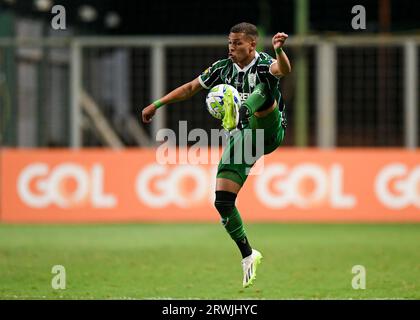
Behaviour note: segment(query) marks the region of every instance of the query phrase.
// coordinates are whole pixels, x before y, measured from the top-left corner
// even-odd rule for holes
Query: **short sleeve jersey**
[[[280,111],[283,111],[285,107],[280,88],[279,77],[273,75],[270,71],[271,64],[275,62],[275,59],[266,53],[262,52],[256,52],[254,60],[247,66],[242,69],[230,59],[225,59],[219,60],[214,63],[201,74],[198,79],[200,83],[205,89],[209,89],[219,84],[227,84],[231,85],[237,89],[241,97],[242,102],[248,98],[248,97],[259,83],[266,83],[278,103]]]

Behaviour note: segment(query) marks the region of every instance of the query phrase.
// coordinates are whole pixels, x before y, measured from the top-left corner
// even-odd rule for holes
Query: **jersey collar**
[[[258,52],[256,51],[255,50],[255,55],[253,60],[246,66],[242,69],[235,63],[234,64],[234,65],[238,72],[245,72],[255,64],[255,63],[259,57],[260,56]]]

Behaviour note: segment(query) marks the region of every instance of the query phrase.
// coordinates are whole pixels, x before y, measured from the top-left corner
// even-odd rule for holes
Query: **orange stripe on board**
[[[156,162],[156,149],[135,149],[124,151],[115,151],[100,149],[74,151],[65,149],[55,150],[23,150],[3,149],[1,156],[1,206],[0,218],[2,222],[15,223],[152,222],[219,221],[219,215],[213,206],[215,177],[219,149],[210,151],[207,156],[216,153],[214,164],[178,164],[164,165]],[[259,162],[258,174],[251,175],[238,196],[237,205],[245,221],[318,222],[420,222],[420,152],[395,149],[343,149],[324,151],[313,149],[291,149],[283,148],[272,153]],[[187,150],[178,150],[176,161],[190,160]]]

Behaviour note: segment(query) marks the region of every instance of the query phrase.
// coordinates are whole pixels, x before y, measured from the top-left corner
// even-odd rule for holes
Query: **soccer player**
[[[193,80],[175,89],[163,97],[142,110],[142,122],[149,123],[156,112],[161,106],[188,99],[204,88],[209,89],[218,84],[229,84],[236,88],[241,96],[242,104],[239,110],[239,121],[236,125],[232,92],[228,90],[223,100],[225,115],[221,125],[227,130],[236,133],[229,136],[229,141],[224,150],[217,171],[215,196],[215,207],[218,211],[223,225],[231,237],[236,243],[242,255],[243,281],[243,286],[247,287],[251,285],[256,277],[257,268],[262,258],[261,253],[251,247],[245,232],[241,217],[235,205],[237,195],[247,178],[250,169],[256,161],[249,163],[245,161],[238,163],[231,163],[236,152],[244,152],[242,148],[234,148],[239,143],[244,144],[244,133],[247,129],[252,132],[254,140],[256,129],[264,129],[264,154],[270,153],[279,147],[283,141],[286,122],[284,113],[285,107],[280,89],[279,79],[291,72],[291,66],[288,58],[282,48],[289,35],[279,32],[272,37],[272,44],[276,55],[275,59],[266,53],[256,51],[258,32],[255,25],[244,22],[231,27],[228,43],[229,54],[227,58],[215,62],[199,76]]]

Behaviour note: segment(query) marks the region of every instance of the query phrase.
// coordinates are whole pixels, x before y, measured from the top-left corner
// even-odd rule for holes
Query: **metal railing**
[[[375,116],[366,120],[365,126],[369,126],[369,120],[376,126],[390,126],[389,135],[395,127],[402,126],[402,143],[394,145],[409,148],[418,147],[419,131],[419,102],[418,98],[419,84],[419,56],[420,36],[387,35],[337,36],[320,36],[290,37],[287,41],[286,52],[291,55],[293,64],[293,54],[304,48],[313,50],[312,65],[310,72],[312,92],[307,103],[316,112],[309,114],[307,118],[315,118],[313,130],[308,133],[315,137],[313,145],[325,148],[329,148],[343,145],[338,140],[337,119],[340,112],[354,114],[355,110],[340,110],[341,100],[337,86],[364,80],[369,87],[375,88],[381,76],[375,77],[374,83],[367,82],[363,68],[350,62],[340,61],[337,53],[339,49],[350,50],[359,50],[355,53],[360,61],[366,55],[365,48],[378,50],[370,54],[375,64],[369,72],[375,72],[381,69],[377,62],[380,51],[390,49],[401,50],[402,54],[400,58],[394,50],[384,66],[388,68],[391,64],[395,70],[401,69],[402,79],[397,76],[391,79],[387,88],[397,83],[403,90],[396,94],[397,105],[389,107],[387,121],[393,121],[393,115],[403,112],[402,122],[394,125],[379,123]],[[173,88],[167,85],[168,72],[166,67],[168,63],[168,50],[174,48],[226,48],[227,39],[223,36],[172,36],[152,37],[90,37],[34,39],[26,38],[0,38],[0,50],[35,47],[42,48],[66,48],[69,53],[69,96],[70,116],[69,121],[70,135],[69,146],[76,148],[84,146],[82,130],[82,113],[81,105],[82,93],[87,87],[82,73],[88,62],[84,56],[85,50],[96,50],[102,48],[123,48],[127,49],[146,48],[150,50],[149,73],[150,92],[147,93],[150,101],[160,97]],[[157,131],[168,125],[168,112],[166,108],[161,108],[153,122],[149,137],[142,137],[154,140]],[[352,75],[352,79],[343,79],[338,69],[338,63],[345,64],[347,69],[360,68],[358,75]],[[266,37],[262,41],[267,50],[271,50],[271,39]],[[289,80],[287,76],[284,81],[297,81],[301,75],[294,73]],[[386,88],[379,88],[376,96],[385,94]],[[289,96],[298,96],[301,92],[293,92],[293,85]],[[286,99],[293,115],[293,102],[288,101],[286,93]],[[370,108],[368,101],[362,101],[366,108]],[[34,60],[39,61],[43,56],[33,56]],[[205,69],[208,65],[202,64],[200,68]],[[190,73],[191,79],[198,74]],[[391,101],[387,104],[392,105],[396,101]],[[348,100],[345,105],[352,105]]]

